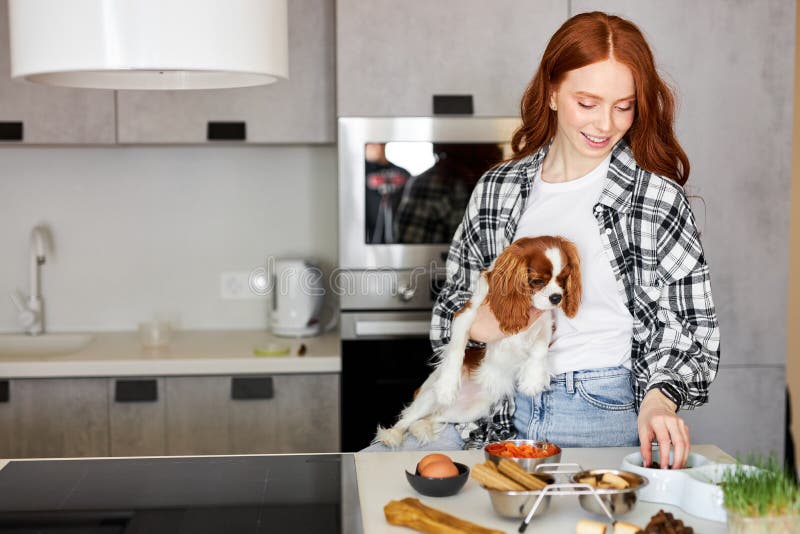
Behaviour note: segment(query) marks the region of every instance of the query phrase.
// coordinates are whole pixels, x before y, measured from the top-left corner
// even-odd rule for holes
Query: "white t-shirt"
[[[621,366],[630,367],[630,357],[633,321],[620,292],[608,258],[604,250],[593,209],[601,194],[611,159],[610,154],[600,165],[583,177],[562,183],[550,183],[541,181],[541,167],[534,179],[531,194],[518,226],[514,239],[544,235],[558,235],[570,240],[577,246],[581,261],[582,297],[578,312],[574,318],[567,318],[559,307],[554,313],[556,328],[549,353],[550,370],[554,374],[579,370]]]

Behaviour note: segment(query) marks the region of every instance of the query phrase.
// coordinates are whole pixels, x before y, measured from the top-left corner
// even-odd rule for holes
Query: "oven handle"
[[[416,320],[356,320],[355,325],[355,331],[356,337],[395,336],[428,336],[430,329],[430,321]]]

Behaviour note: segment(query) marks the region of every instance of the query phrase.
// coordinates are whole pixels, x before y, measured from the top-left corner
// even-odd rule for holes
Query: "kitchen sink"
[[[33,357],[39,356],[62,355],[76,352],[87,346],[93,339],[92,334],[49,333],[36,336],[22,334],[0,334],[0,357],[16,356]]]

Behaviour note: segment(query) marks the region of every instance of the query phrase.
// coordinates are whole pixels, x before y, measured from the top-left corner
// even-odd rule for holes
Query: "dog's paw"
[[[439,403],[445,406],[451,405],[456,401],[461,385],[460,375],[450,376],[451,375],[446,375],[439,378],[434,388],[436,394],[436,398]]]
[[[550,382],[550,375],[545,371],[538,371],[527,373],[521,377],[518,384],[518,389],[526,395],[533,396],[549,388]]]
[[[416,438],[420,445],[425,445],[433,441],[437,434],[433,425],[429,419],[422,419],[413,423],[409,428],[409,432]]]
[[[404,432],[394,427],[386,428],[379,426],[377,430],[375,440],[374,438],[373,443],[380,443],[390,448],[394,449],[400,446],[404,439]]]

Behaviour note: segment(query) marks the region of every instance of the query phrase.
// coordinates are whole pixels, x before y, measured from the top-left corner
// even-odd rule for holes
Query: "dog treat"
[[[615,489],[625,489],[630,487],[629,482],[622,477],[618,475],[611,473],[607,472],[602,475],[601,481],[611,485]]]
[[[483,464],[476,464],[471,471],[470,476],[486,487],[491,489],[503,491],[526,491],[525,487],[512,479],[500,473],[494,468],[487,465],[493,463],[488,461]]]
[[[391,501],[383,508],[387,522],[393,525],[404,526],[427,534],[457,534],[461,533],[472,534],[504,534],[504,532],[483,527],[422,504],[417,498],[406,498],[399,501]]]
[[[580,483],[588,484],[599,489],[615,489],[620,490],[630,488],[630,483],[622,477],[611,473],[603,473],[599,480],[597,475],[593,475],[581,478],[577,480]]]
[[[662,509],[652,517],[649,523],[643,530],[644,534],[693,534],[694,532],[692,528],[684,525],[682,521],[675,519],[672,513],[666,512]]]
[[[620,521],[616,521],[614,524],[613,534],[638,534],[642,533],[642,529],[639,527],[630,523]]]
[[[577,522],[576,527],[576,534],[606,534],[607,530],[607,526],[605,523],[591,520],[582,519]]]
[[[503,458],[505,459],[501,459],[497,467],[499,472],[509,477],[529,490],[542,490],[548,484],[536,476],[528,472],[517,463],[513,461]]]

